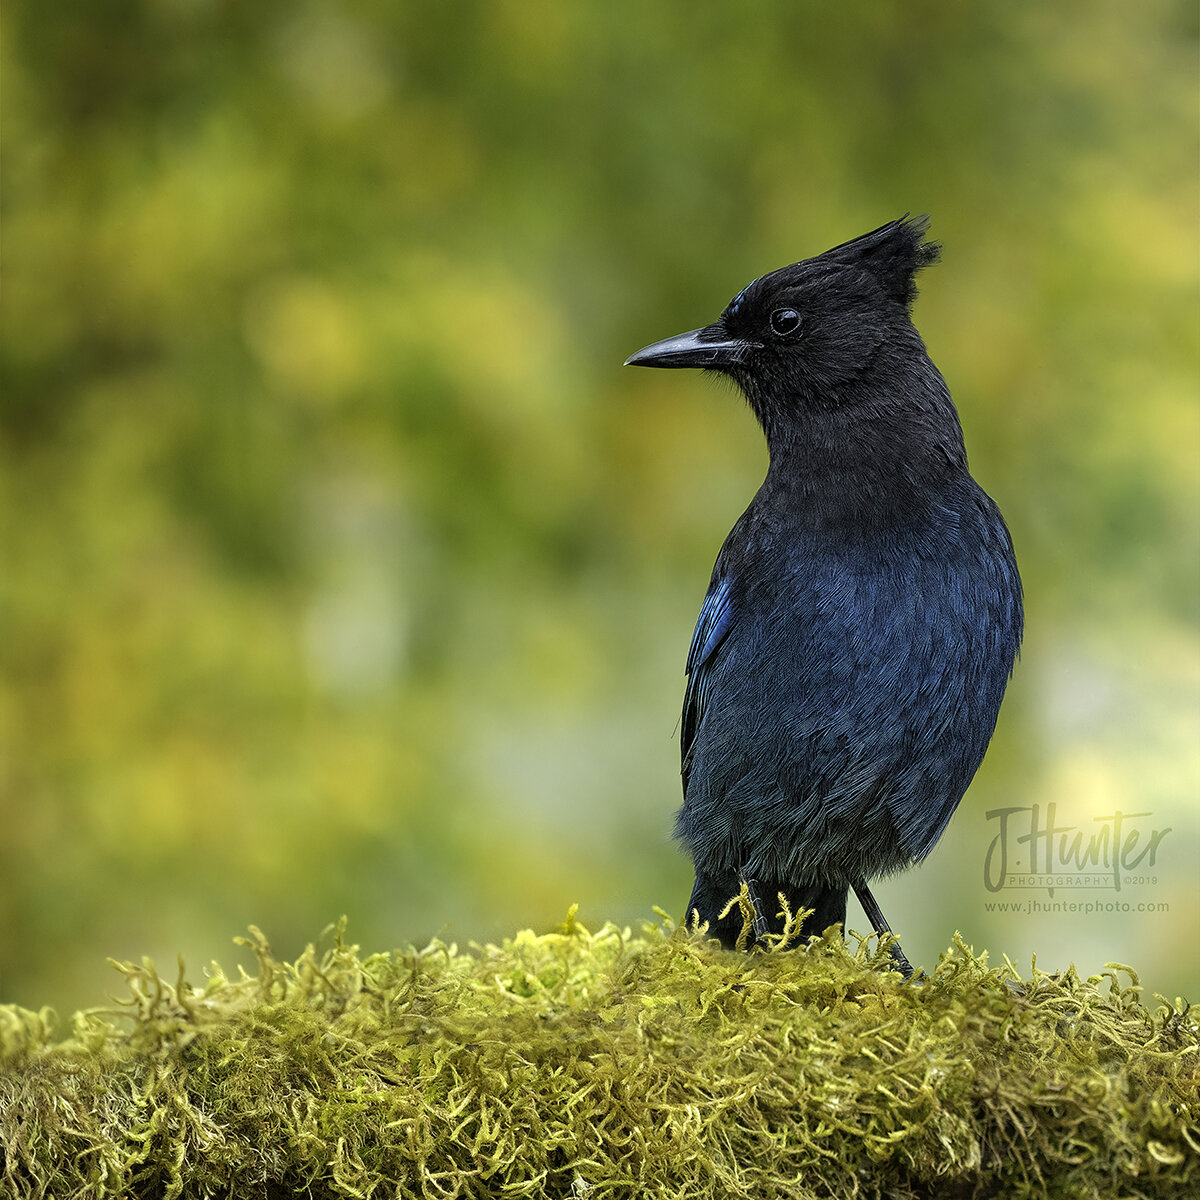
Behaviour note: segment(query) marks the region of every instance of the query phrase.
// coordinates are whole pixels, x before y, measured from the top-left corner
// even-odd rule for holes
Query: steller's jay
[[[744,881],[757,911],[753,936],[781,931],[780,892],[793,910],[810,909],[805,935],[845,921],[849,888],[854,888],[877,934],[889,931],[867,881],[912,865],[931,852],[985,755],[1023,632],[1021,586],[1008,529],[997,507],[969,474],[960,423],[950,394],[910,319],[917,271],[938,259],[941,248],[924,240],[929,219],[904,219],[749,283],[711,325],[652,344],[627,359],[632,366],[704,368],[730,376],[744,394],[768,438],[770,461],[765,480],[720,550],[689,651],[681,731],[683,793],[676,832],[690,850],[697,876],[687,910],[727,946],[735,946],[743,923],[738,908],[718,917]],[[906,975],[913,971],[896,943],[892,954]]]

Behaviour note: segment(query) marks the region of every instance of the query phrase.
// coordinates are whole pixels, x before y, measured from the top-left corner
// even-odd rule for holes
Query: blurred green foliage
[[[1171,951],[1197,917],[1197,636],[1196,7],[1180,3],[764,4],[735,6],[465,2],[453,6],[156,0],[36,5],[23,0],[3,13],[3,292],[0,515],[0,997],[30,1005],[94,1001],[107,954],[208,960],[251,920],[271,928],[285,954],[342,911],[373,947],[548,924],[574,899],[595,923],[682,908],[691,876],[667,837],[678,788],[673,732],[690,629],[720,540],[761,479],[765,451],[743,405],[699,378],[619,369],[638,345],[706,321],[751,277],[911,211],[931,211],[946,261],[926,276],[916,318],[959,403],[975,472],[1011,522],[1029,596],[1027,646],[990,756],[942,846],[924,869],[882,888],[910,954],[934,956],[958,927],[972,943],[1049,965],[1135,959],[1153,987],[1195,992],[1200,970]],[[1119,807],[1170,827],[1158,884],[1128,898],[1170,902],[1170,915],[1028,920],[987,916],[981,879],[989,806],[1051,801],[1086,821]]]

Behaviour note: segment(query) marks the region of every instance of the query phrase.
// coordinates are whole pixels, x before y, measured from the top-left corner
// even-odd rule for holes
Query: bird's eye
[[[770,324],[773,331],[780,336],[786,336],[795,332],[801,324],[801,318],[798,312],[790,308],[782,308],[774,311],[770,317]]]

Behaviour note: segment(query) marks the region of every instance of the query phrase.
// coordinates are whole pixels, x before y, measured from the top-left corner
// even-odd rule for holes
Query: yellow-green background
[[[104,956],[232,960],[230,938],[255,921],[287,955],[344,912],[353,937],[375,950],[440,934],[463,942],[557,922],[573,900],[590,924],[682,909],[691,874],[668,836],[678,791],[675,733],[683,656],[716,549],[763,474],[762,439],[739,399],[699,375],[621,369],[638,345],[708,321],[749,278],[912,211],[930,211],[946,260],[926,275],[915,317],[959,404],[975,473],[1009,518],[1027,587],[1026,647],[989,757],[943,842],[925,867],[879,889],[912,958],[928,962],[953,936],[1046,967],[1132,961],[1153,991],[1199,993],[1198,759],[1196,10],[1192,3],[655,4],[160,1],[37,4],[8,4],[3,25],[3,353],[0,623],[0,1001],[98,1003],[110,983]],[[1157,884],[1120,898],[1170,903],[1168,914],[989,916],[982,875],[991,806],[1050,802],[1081,825],[1118,808],[1162,829]]]

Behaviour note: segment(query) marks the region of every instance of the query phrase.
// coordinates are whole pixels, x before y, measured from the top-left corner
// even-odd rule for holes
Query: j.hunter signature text
[[[1044,805],[1014,806],[987,811],[988,822],[996,822],[996,831],[988,847],[984,865],[984,882],[988,890],[994,892],[1018,882],[1025,886],[1047,886],[1051,896],[1054,890],[1045,876],[1051,876],[1055,885],[1101,887],[1120,892],[1123,878],[1133,871],[1153,867],[1160,844],[1171,828],[1149,829],[1137,823],[1153,816],[1149,812],[1125,813],[1118,811],[1094,818],[1090,828],[1056,823],[1056,803]]]

